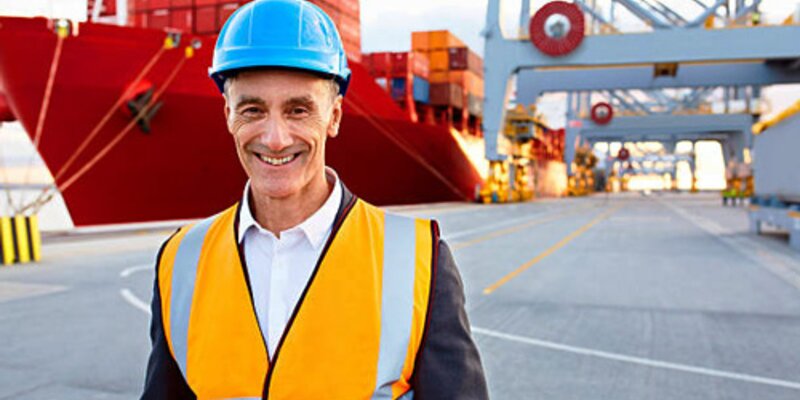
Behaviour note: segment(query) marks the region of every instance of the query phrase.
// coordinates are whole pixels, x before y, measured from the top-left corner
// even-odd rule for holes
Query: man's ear
[[[224,106],[224,112],[226,124],[230,133],[233,133],[231,127],[231,119],[230,121],[231,113],[231,109],[230,109],[227,95],[223,97],[225,98]]]
[[[332,115],[331,122],[328,127],[328,131],[327,133],[328,137],[333,138],[337,136],[339,132],[339,129],[343,113],[342,107],[343,103],[343,97],[339,94],[335,99],[332,108]]]

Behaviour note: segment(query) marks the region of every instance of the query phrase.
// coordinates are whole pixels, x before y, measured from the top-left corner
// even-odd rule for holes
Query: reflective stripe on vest
[[[382,283],[380,352],[378,360],[377,385],[373,399],[392,399],[392,385],[401,375],[405,357],[400,358],[401,350],[408,348],[409,338],[413,308],[414,272],[416,239],[415,234],[415,224],[413,219],[385,213],[384,260]]]
[[[174,355],[183,375],[187,377],[187,354],[189,319],[195,286],[197,267],[201,253],[204,240],[209,228],[213,222],[215,217],[206,219],[189,229],[178,248],[174,264],[172,278],[172,295],[170,303],[171,316],[170,325]]]
[[[334,232],[285,332],[273,365],[269,365],[265,348],[247,289],[233,222],[238,209],[234,207],[175,236],[167,245],[160,261],[159,276],[165,331],[169,345],[184,377],[198,398],[258,398],[269,371],[268,396],[270,400],[298,398],[361,399],[413,399],[410,381],[424,330],[428,307],[435,240],[430,222],[386,213],[359,200]],[[231,325],[220,323],[221,317]],[[262,371],[261,375],[247,371]]]

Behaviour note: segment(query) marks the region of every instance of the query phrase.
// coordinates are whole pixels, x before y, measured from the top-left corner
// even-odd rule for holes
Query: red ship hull
[[[150,121],[151,129],[147,134],[137,126],[120,136],[132,119],[131,113],[113,106],[163,45],[166,33],[156,30],[93,24],[80,25],[79,34],[64,39],[59,60],[53,67],[58,39],[46,20],[0,17],[0,82],[11,110],[35,142],[38,135],[38,150],[55,177],[75,226],[197,218],[209,215],[240,199],[245,179],[223,117],[223,100],[207,74],[216,37],[183,35],[180,47],[162,52],[144,78],[156,92],[163,89],[162,106]],[[359,63],[351,63],[354,77],[343,108],[345,112],[339,137],[328,141],[327,163],[337,170],[345,184],[359,196],[376,204],[401,204],[471,199],[481,176],[445,128],[412,123]],[[195,38],[203,43],[192,58],[182,63],[185,47]],[[90,142],[86,139],[110,111],[110,117]],[[44,102],[49,82],[52,89],[49,98]],[[175,80],[167,79],[176,71]]]

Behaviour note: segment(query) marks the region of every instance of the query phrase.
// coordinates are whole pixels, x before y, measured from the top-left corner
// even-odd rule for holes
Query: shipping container
[[[430,85],[428,81],[422,77],[418,76],[413,76],[413,97],[414,101],[425,104],[428,104],[430,101]]]
[[[337,30],[338,30],[343,41],[360,42],[361,34],[360,22],[358,18],[346,15],[341,15],[338,19],[334,21],[337,26]]]
[[[445,71],[449,70],[449,61],[448,52],[446,48],[441,50],[432,50],[427,53],[429,61],[429,65],[430,71]]]
[[[430,85],[430,104],[440,106],[450,106],[458,108],[463,108],[464,102],[464,92],[460,85],[448,83],[438,83]]]
[[[362,58],[371,75],[375,77],[383,77],[391,75],[391,53],[385,52],[381,52],[379,53],[371,53]]]
[[[428,32],[424,31],[419,31],[417,32],[412,32],[412,51],[419,52],[427,52],[430,48],[428,36]]]
[[[467,47],[456,47],[448,49],[448,61],[450,70],[469,70],[481,76],[483,75],[483,63],[481,58]]]
[[[413,101],[426,104],[429,103],[430,95],[430,86],[427,80],[418,76],[413,76],[410,81],[408,78],[392,78],[391,94],[394,99],[398,101],[405,102],[409,94],[409,89]]]
[[[217,30],[221,29],[227,20],[235,11],[239,7],[238,3],[234,2],[234,3],[223,4],[219,5],[217,12]]]
[[[344,50],[348,57],[354,61],[358,62],[362,62],[361,44],[359,40],[359,42],[347,41],[343,41]]]
[[[157,10],[166,9],[170,8],[170,0],[149,0],[149,9],[153,10]]]
[[[195,22],[195,33],[202,34],[209,34],[217,32],[217,6],[204,6],[195,8],[194,20]]]
[[[467,99],[467,107],[469,114],[476,116],[483,116],[483,98],[477,96],[472,94],[468,94]]]
[[[217,34],[227,20],[238,8],[252,0],[129,0],[128,5],[129,25],[155,29],[174,29],[202,35],[208,35]],[[346,52],[349,58],[357,62],[361,61],[361,41],[359,0],[315,0],[311,3],[317,4],[328,14],[336,25],[339,32]],[[111,4],[116,4],[116,0],[101,0]]]
[[[171,22],[170,17],[170,13],[168,9],[160,9],[151,11],[149,15],[147,21],[147,28],[158,29],[164,29],[169,27]]]
[[[427,78],[429,74],[428,58],[421,53],[409,52],[398,52],[394,53],[389,53],[390,57],[392,76],[399,77],[408,77],[414,75]]]
[[[129,14],[130,13],[132,13],[141,11],[145,11],[149,9],[149,0],[129,0],[128,5]]]
[[[430,83],[449,83],[456,84],[462,87],[466,92],[480,97],[484,96],[484,79],[471,71],[432,71],[429,76]]]
[[[444,50],[453,47],[462,47],[466,45],[463,42],[447,30],[441,30],[437,31],[412,32],[412,51]]]
[[[193,0],[194,7],[195,6],[201,6],[216,5],[223,2],[224,1],[218,0]]]
[[[171,23],[170,27],[176,29],[183,31],[192,31],[193,27],[193,11],[189,8],[182,9],[176,9],[172,10],[171,15]]]
[[[348,15],[357,19],[360,19],[360,0],[338,0],[339,4],[339,8],[342,13]]]

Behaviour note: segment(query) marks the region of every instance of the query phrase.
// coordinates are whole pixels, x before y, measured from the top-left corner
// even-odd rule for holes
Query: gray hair
[[[224,75],[225,80],[223,86],[223,94],[227,99],[230,86],[234,80],[236,80],[239,74],[245,70],[235,70],[229,72]],[[331,99],[335,100],[340,93],[340,85],[333,76],[323,78],[329,83],[331,95]]]

